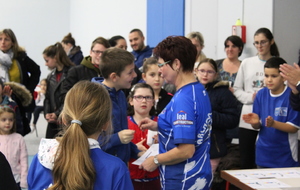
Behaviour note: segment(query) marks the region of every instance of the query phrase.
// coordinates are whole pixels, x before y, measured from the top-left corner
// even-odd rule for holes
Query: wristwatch
[[[157,156],[158,155],[154,156],[154,162],[158,167],[160,164],[158,161]]]

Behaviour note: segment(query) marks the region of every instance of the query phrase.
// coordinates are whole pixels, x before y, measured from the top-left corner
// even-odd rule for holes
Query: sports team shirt
[[[201,83],[195,82],[184,86],[177,91],[171,101],[161,113],[158,120],[159,140],[159,152],[164,153],[176,147],[180,144],[195,144],[195,152],[192,158],[174,165],[160,165],[160,173],[162,188],[164,190],[177,189],[175,190],[188,189],[190,188],[199,190],[204,189],[209,189],[211,184],[212,176],[209,153],[210,147],[210,135],[212,119],[211,107],[208,95]]]
[[[287,87],[285,89],[281,94],[277,95],[273,95],[268,88],[265,87],[258,92],[255,99],[253,107],[253,112],[259,115],[260,120],[262,125],[261,126],[258,138],[256,144],[256,162],[257,166],[274,168],[283,167],[294,167],[299,165],[297,161],[298,146],[297,133],[287,133],[276,129],[272,127],[265,127],[265,119],[270,115],[275,120],[281,122],[290,124],[299,129],[300,119],[300,115],[298,111],[294,111],[291,107],[289,101],[289,96],[291,92],[291,89]]]

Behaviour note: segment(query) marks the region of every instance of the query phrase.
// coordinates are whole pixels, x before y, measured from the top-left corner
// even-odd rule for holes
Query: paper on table
[[[284,183],[276,179],[261,179],[257,180],[253,179],[254,180],[242,180],[240,181],[247,185],[255,189],[260,188],[258,189],[269,188],[282,188],[291,187],[291,186]]]
[[[137,165],[141,165],[148,157],[157,155],[159,152],[159,144],[152,144],[146,152],[138,159],[131,164]]]

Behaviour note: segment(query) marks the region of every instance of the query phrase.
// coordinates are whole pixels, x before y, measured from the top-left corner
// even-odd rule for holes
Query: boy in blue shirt
[[[265,77],[264,76],[265,87],[258,92],[254,101],[253,108],[253,113],[245,114],[243,116],[243,120],[247,123],[251,124],[253,128],[260,129],[256,144],[256,164],[260,167],[268,168],[289,167],[298,167],[297,156],[297,149],[298,145],[297,136],[297,132],[299,128],[300,120],[299,113],[291,108],[289,100],[289,96],[291,89],[285,85],[285,79],[280,75],[279,66],[284,63],[286,63],[286,61],[279,57],[272,57],[266,62],[264,67]]]
[[[131,142],[131,141],[134,136],[134,130],[128,130],[127,113],[127,101],[122,89],[129,89],[134,78],[137,76],[134,70],[135,67],[134,62],[134,56],[129,52],[120,48],[110,48],[104,51],[100,59],[100,63],[99,67],[102,77],[96,77],[92,79],[92,82],[96,82],[101,84],[105,86],[109,93],[111,101],[113,106],[112,113],[113,133],[109,140],[106,144],[100,147],[105,151],[110,154],[117,156],[127,164],[130,158],[136,158],[142,154],[137,148],[137,146]],[[102,140],[101,136],[98,140],[101,144]]]

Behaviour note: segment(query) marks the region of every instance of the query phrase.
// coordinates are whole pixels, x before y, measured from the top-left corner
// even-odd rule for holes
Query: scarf
[[[11,81],[9,79],[9,75],[8,71],[10,68],[12,64],[13,53],[12,50],[10,50],[6,53],[5,53],[1,51],[0,52],[0,78],[3,82],[7,82]]]

